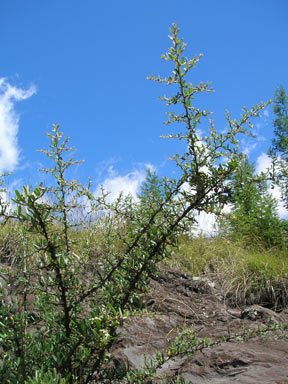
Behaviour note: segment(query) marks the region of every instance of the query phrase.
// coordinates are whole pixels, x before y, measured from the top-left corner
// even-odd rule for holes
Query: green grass
[[[275,309],[279,309],[288,304],[288,259],[287,251],[274,248],[268,250],[258,244],[254,244],[248,247],[243,245],[240,241],[232,241],[226,238],[220,237],[209,239],[201,237],[191,239],[185,237],[181,240],[179,248],[174,254],[173,259],[168,262],[170,264],[181,270],[194,276],[204,275],[220,282],[225,299],[231,304],[235,305],[252,304],[259,304]]]
[[[188,236],[182,236],[179,247],[174,253],[172,259],[165,261],[169,265],[194,276],[205,276],[212,280],[218,281],[221,286],[223,296],[228,303],[234,305],[258,304],[279,310],[288,304],[288,250],[280,250],[276,248],[266,249],[259,244],[252,244],[247,248],[247,242],[238,241],[223,237],[207,238],[200,236],[191,240]],[[74,244],[72,250],[78,255],[85,257],[93,263],[100,261],[105,253],[106,244],[100,229],[94,228],[80,231],[74,231],[71,237]],[[0,227],[0,263],[13,264],[22,251],[23,244],[15,223],[12,222],[5,226]],[[113,239],[111,245],[117,253],[117,249],[121,254],[117,240]]]

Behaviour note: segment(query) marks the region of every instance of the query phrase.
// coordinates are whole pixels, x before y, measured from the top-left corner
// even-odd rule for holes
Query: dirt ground
[[[167,351],[171,342],[177,335],[180,329],[188,328],[194,331],[202,338],[209,338],[212,344],[209,348],[202,348],[190,356],[185,355],[169,359],[158,372],[165,376],[165,381],[182,376],[186,383],[200,384],[237,383],[288,384],[288,308],[279,313],[258,305],[242,308],[232,308],[225,301],[221,291],[221,282],[216,283],[207,279],[191,277],[166,267],[162,267],[157,277],[151,281],[151,289],[146,299],[147,313],[142,314],[126,320],[123,326],[119,331],[120,337],[112,352],[115,366],[128,366],[132,368],[140,368],[144,364],[145,356],[149,358],[157,351]],[[145,381],[149,383],[162,382],[155,378]]]

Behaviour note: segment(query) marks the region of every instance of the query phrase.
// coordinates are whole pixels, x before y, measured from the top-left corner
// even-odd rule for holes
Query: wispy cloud
[[[13,86],[4,78],[0,78],[0,174],[4,172],[10,172],[14,170],[18,164],[20,151],[17,138],[19,126],[19,117],[15,111],[14,107],[16,102],[25,100],[32,96],[36,91],[35,87],[33,86],[26,90]]]
[[[265,146],[267,146],[266,141],[267,143],[267,138],[263,135],[263,131],[267,129],[271,123],[270,120],[270,113],[268,107],[263,111],[263,115],[255,122],[253,127],[252,132],[255,137],[252,138],[247,136],[242,138],[240,142],[240,146],[241,150],[244,154],[249,155],[256,150],[259,152]]]
[[[244,142],[243,140],[243,145],[242,152],[248,156],[249,156],[250,153],[257,147],[257,143],[247,142],[248,141]]]

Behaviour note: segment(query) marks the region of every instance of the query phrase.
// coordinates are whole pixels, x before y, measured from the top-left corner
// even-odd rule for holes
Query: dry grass
[[[252,304],[258,304],[276,309],[280,309],[288,305],[288,250],[271,249],[267,250],[259,244],[254,244],[248,247],[238,242],[221,237],[210,238],[200,237],[193,239],[182,237],[178,250],[174,254],[171,260],[165,261],[169,264],[184,272],[197,276],[204,275],[212,280],[216,280],[221,283],[223,295],[229,304],[235,305]],[[89,230],[73,231],[72,235],[73,243],[73,252],[91,261],[92,264],[100,261],[107,247],[100,229],[95,228]],[[0,226],[0,263],[15,264],[22,251],[23,245],[15,222],[4,226]],[[115,238],[109,246],[121,252]]]
[[[204,275],[208,276],[221,282],[221,284],[225,298],[229,303],[234,305],[253,304],[260,304],[271,308],[278,309],[282,308],[288,304],[288,257],[286,250],[272,249],[268,250],[262,247],[258,244],[245,247],[239,242],[233,242],[226,238],[219,237],[211,239],[200,237],[192,240],[186,237],[180,242],[179,249],[174,255],[170,263],[179,269],[195,276]]]

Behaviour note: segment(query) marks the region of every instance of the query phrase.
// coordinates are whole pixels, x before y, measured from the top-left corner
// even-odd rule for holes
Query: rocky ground
[[[168,360],[157,373],[164,375],[166,383],[169,379],[182,376],[186,383],[200,384],[217,383],[234,383],[288,384],[288,308],[279,313],[258,305],[242,308],[232,308],[225,301],[221,291],[221,285],[204,278],[194,278],[183,274],[178,271],[163,267],[157,277],[151,283],[151,289],[147,298],[147,312],[126,320],[123,326],[119,331],[120,335],[119,341],[112,352],[115,366],[128,366],[132,368],[139,368],[144,365],[145,356],[149,358],[157,351],[167,351],[171,342],[184,327],[194,331],[202,338],[210,338],[210,347],[199,347],[195,353],[189,356],[184,354]],[[161,381],[155,377],[145,381],[148,383],[156,383]]]

